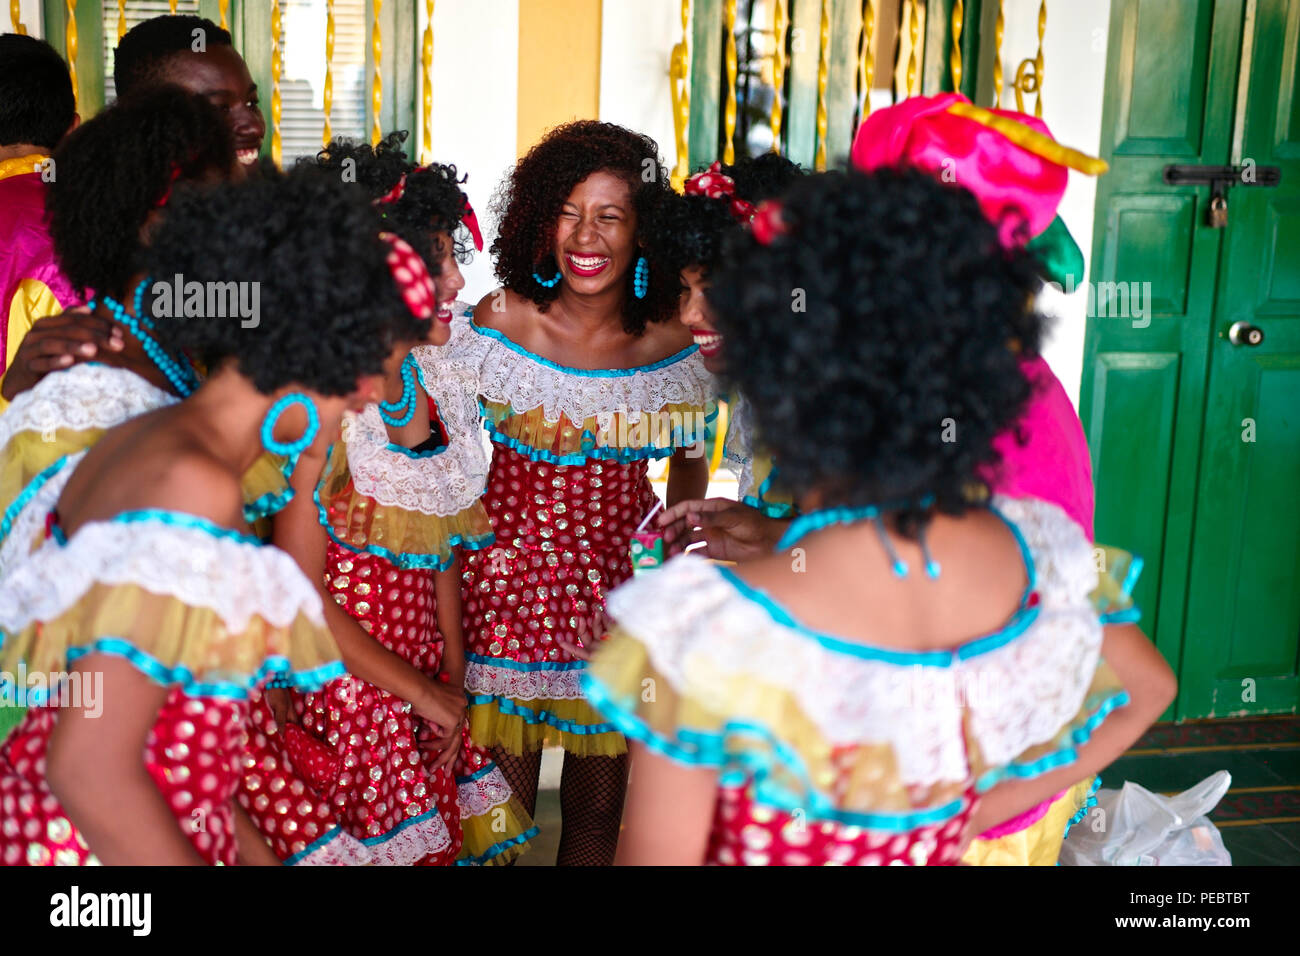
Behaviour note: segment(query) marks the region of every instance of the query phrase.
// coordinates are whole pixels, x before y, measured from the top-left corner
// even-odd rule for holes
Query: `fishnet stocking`
[[[557,859],[557,866],[609,866],[613,864],[619,833],[628,777],[628,755],[581,757],[565,753],[560,792],[563,825]]]

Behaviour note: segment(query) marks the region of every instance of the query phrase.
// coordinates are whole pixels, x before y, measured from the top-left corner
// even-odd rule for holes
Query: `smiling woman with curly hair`
[[[579,683],[588,644],[603,634],[603,594],[631,575],[631,533],[656,501],[647,476],[649,458],[672,458],[668,500],[698,496],[708,484],[702,442],[713,385],[687,330],[676,320],[677,274],[660,263],[644,234],[649,215],[670,190],[656,144],[645,136],[612,124],[584,120],[556,128],[526,154],[507,178],[494,207],[501,224],[492,249],[503,288],[485,297],[470,317],[456,318],[445,354],[447,369],[465,377],[480,399],[494,449],[484,500],[496,535],[496,547],[464,556],[464,619],[471,732],[476,742],[496,749],[498,762],[530,812],[536,799],[541,750],[548,739],[566,748],[561,797],[564,821],[559,864],[607,864],[613,859],[626,779],[626,741],[584,701]]]

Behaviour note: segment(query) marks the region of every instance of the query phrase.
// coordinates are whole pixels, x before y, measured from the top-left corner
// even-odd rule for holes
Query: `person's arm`
[[[47,373],[95,359],[102,350],[120,352],[126,346],[122,329],[111,321],[82,309],[42,318],[34,322],[18,344],[6,369],[0,389],[0,394],[7,403],[37,384]]]
[[[773,518],[746,504],[723,498],[681,500],[656,516],[657,525],[663,530],[666,550],[669,555],[679,553],[696,542],[706,542],[702,554],[716,560],[742,562],[770,555],[791,523],[790,519]]]
[[[261,834],[251,819],[237,801],[231,800],[234,817],[238,864],[250,866],[278,866],[283,865]]]
[[[102,712],[92,716],[76,706],[61,709],[49,745],[46,766],[47,783],[94,854],[105,865],[204,865],[141,759],[150,732],[170,690],[154,682],[122,658],[95,653],[81,658],[72,669],[87,681],[97,674],[102,678]]]
[[[464,687],[465,661],[462,626],[461,589],[461,575],[458,555],[449,569],[435,573],[436,614],[438,628],[444,639],[444,649],[440,672],[446,674],[450,686],[460,689]]]
[[[620,866],[699,866],[705,861],[717,794],[718,776],[716,770],[686,767],[654,753],[641,744],[630,741],[630,775],[615,863]]]
[[[671,457],[668,476],[666,505],[670,506],[684,500],[702,498],[707,492],[709,480],[709,462],[704,452],[705,448],[703,441],[694,445],[678,449]]]
[[[978,834],[1046,800],[1082,779],[1100,771],[1125,752],[1173,701],[1177,688],[1176,680],[1166,661],[1135,624],[1107,626],[1104,630],[1102,656],[1113,670],[1130,697],[1129,703],[1110,714],[1085,744],[1078,748],[1078,760],[1065,767],[1032,779],[1000,784],[984,795],[972,819],[969,833]]]
[[[313,446],[300,460],[291,481],[295,493],[289,504],[273,518],[272,543],[289,554],[318,589],[322,597],[326,622],[341,651],[344,665],[350,673],[410,703],[415,713],[442,728],[458,726],[463,716],[465,701],[463,693],[430,679],[368,634],[336,602],[324,583],[328,540],[326,530],[320,525],[314,494],[317,481],[324,465],[324,454]]]

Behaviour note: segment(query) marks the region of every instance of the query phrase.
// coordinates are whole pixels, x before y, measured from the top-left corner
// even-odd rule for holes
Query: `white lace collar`
[[[5,447],[15,434],[26,431],[47,432],[63,429],[74,430],[109,429],[142,413],[180,401],[177,397],[155,386],[133,372],[96,363],[86,363],[47,375],[31,389],[20,394],[0,417],[0,448]]]
[[[255,614],[275,627],[286,627],[300,614],[321,627],[325,626],[319,594],[291,557],[278,549],[212,526],[201,519],[170,512],[139,512],[141,520],[116,519],[85,524],[63,545],[50,538],[29,559],[17,565],[0,583],[0,631],[17,632],[37,621],[53,620],[77,603],[94,584],[136,585],[152,593],[174,597],[184,604],[214,610],[230,633],[244,633]]]
[[[1050,741],[1079,710],[1095,673],[1103,631],[1088,595],[1097,582],[1089,541],[1061,509],[1042,501],[997,498],[994,503],[1019,530],[1035,563],[1037,604],[1027,626],[965,645],[961,653],[914,653],[875,649],[806,630],[762,593],[746,586],[734,573],[693,555],[679,557],[615,590],[607,602],[611,616],[646,648],[653,666],[682,694],[708,704],[718,681],[735,675],[790,693],[828,741],[838,744],[887,743],[892,747],[903,782],[925,786],[968,779],[967,744],[962,735],[962,700],[975,741],[988,765],[1002,766],[1032,747]]]
[[[563,415],[575,423],[594,416],[618,412],[633,414],[658,412],[670,404],[705,406],[714,396],[714,383],[695,345],[658,362],[637,368],[593,370],[573,369],[553,363],[518,346],[497,331],[476,326],[467,312],[453,319],[450,341],[438,351],[438,363],[470,383],[488,401],[507,404],[519,414],[541,407],[547,420],[555,423]]]
[[[753,474],[753,439],[750,419],[751,413],[748,404],[739,393],[734,393],[728,397],[728,426],[724,444],[724,459],[737,478],[739,499],[743,500],[754,494],[755,484]]]

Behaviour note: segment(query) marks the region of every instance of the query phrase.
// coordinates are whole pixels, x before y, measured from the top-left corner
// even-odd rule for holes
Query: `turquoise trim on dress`
[[[1096,797],[1097,792],[1101,786],[1102,780],[1100,776],[1095,776],[1082,807],[1067,821],[1062,839],[1065,839],[1073,826],[1080,822],[1086,817],[1089,810],[1097,805],[1098,801]]]
[[[741,579],[732,568],[719,565],[714,568],[741,596],[763,608],[775,622],[811,638],[828,650],[867,660],[874,660],[896,665],[947,667],[997,649],[1017,638],[1037,619],[1039,606],[1027,607],[1022,603],[1004,628],[968,642],[953,650],[919,651],[881,647],[843,639],[808,628],[796,620],[770,596]]]
[[[490,761],[487,765],[469,775],[455,777],[455,781],[457,785],[472,783],[485,776],[498,767],[494,761]]]
[[[295,463],[293,459],[287,457],[279,469],[286,484],[285,490],[280,492],[268,492],[260,496],[252,502],[243,506],[243,518],[250,524],[277,513],[285,508],[294,498],[294,490],[290,485]]]
[[[532,671],[540,671],[544,670],[555,671],[581,670],[586,668],[587,663],[579,660],[565,662],[555,661],[525,662],[516,661],[508,658],[498,658],[470,653],[465,653],[466,661],[488,666],[502,667],[513,670]]]
[[[406,829],[417,825],[439,815],[439,811],[436,806],[417,816],[404,821],[385,833],[372,837],[359,838],[361,843],[369,848],[381,845],[394,838]]]
[[[221,526],[210,520],[184,512],[162,509],[150,508],[123,512],[107,520],[129,524],[154,521],[170,526],[202,531],[217,539],[226,539],[258,547],[263,546],[260,539],[237,530]]]
[[[623,369],[579,369],[561,365],[519,346],[499,331],[478,326],[471,317],[468,326],[470,330],[480,335],[493,339],[512,351],[536,363],[565,374],[587,377],[620,377],[658,370],[679,362],[698,351],[698,346],[693,344],[673,355],[652,364]]]
[[[561,718],[547,710],[534,710],[519,704],[508,698],[498,695],[484,694],[482,695],[468,695],[468,705],[472,707],[495,702],[502,714],[518,717],[530,725],[546,724],[559,730],[577,735],[596,735],[618,731],[617,725],[612,723],[593,724],[589,725]]]
[[[333,661],[307,671],[292,671],[287,659],[281,656],[268,657],[255,673],[237,679],[217,681],[199,680],[190,669],[182,665],[169,667],[122,638],[104,636],[87,645],[69,648],[67,652],[67,665],[71,666],[81,658],[98,653],[123,658],[152,681],[164,687],[178,686],[187,696],[231,700],[247,700],[251,692],[272,676],[292,680],[295,690],[314,691],[346,672],[341,661]],[[28,691],[28,699],[36,706],[44,705],[49,700],[49,690],[43,693]]]
[[[654,731],[637,716],[619,705],[597,679],[584,674],[583,687],[590,703],[613,722],[625,736],[642,744],[661,756],[689,766],[718,770],[720,786],[737,786],[752,780],[755,801],[787,813],[803,810],[810,819],[894,833],[908,832],[922,826],[941,824],[957,816],[966,804],[960,798],[937,807],[903,813],[863,812],[840,810],[829,797],[814,788],[799,756],[762,725],[730,720],[719,733],[678,729],[678,740],[672,740]],[[757,736],[771,749],[775,757],[744,750],[726,750],[726,738],[737,735]],[[779,766],[799,779],[803,794],[782,787],[772,779],[773,768]]]
[[[0,544],[6,539],[19,514],[46,483],[66,465],[69,455],[65,454],[49,465],[32,478],[4,512],[0,522]]]
[[[317,507],[319,523],[326,531],[329,538],[337,545],[355,554],[366,554],[381,558],[403,570],[427,570],[442,572],[449,570],[456,559],[455,548],[459,547],[468,550],[481,550],[495,543],[495,534],[490,532],[481,536],[468,538],[454,534],[448,541],[449,552],[445,556],[440,554],[419,554],[411,552],[395,552],[383,546],[369,543],[359,546],[340,539],[328,519],[328,515],[319,497],[320,483],[313,491],[313,499]]]
[[[761,496],[746,495],[741,498],[741,503],[758,510],[768,517],[776,519],[783,519],[795,517],[795,511],[792,504],[771,502],[764,501]]]
[[[343,834],[343,829],[336,824],[324,834],[308,845],[301,851],[290,856],[283,861],[284,866],[294,866]]]
[[[455,861],[454,866],[479,866],[509,850],[516,846],[529,842],[540,833],[540,826],[534,825],[527,831],[509,839],[495,844],[488,850],[478,856],[462,858]]]
[[[593,460],[612,461],[625,464],[647,459],[658,459],[669,457],[678,450],[696,444],[701,438],[686,442],[684,434],[679,434],[679,428],[673,428],[672,439],[673,443],[669,446],[647,446],[642,448],[596,447],[593,443],[590,449],[585,447],[588,430],[584,431],[584,452],[561,455],[551,451],[534,447],[503,433],[485,415],[484,423],[492,442],[505,447],[535,462],[544,462],[549,464],[581,466]]]

